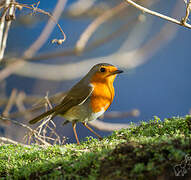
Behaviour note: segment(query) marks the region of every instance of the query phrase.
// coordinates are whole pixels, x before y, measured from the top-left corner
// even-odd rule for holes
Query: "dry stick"
[[[52,120],[52,116],[51,115],[49,116],[43,120],[43,121],[36,129],[37,132],[38,130],[38,135],[41,135],[41,132],[44,139],[45,141],[46,137],[47,129],[49,129],[51,131],[49,136],[49,140],[53,140],[55,142],[53,142],[54,144],[58,141],[59,144],[61,144],[61,141],[59,136],[55,131],[56,126]],[[52,107],[52,106],[48,98],[48,93],[45,97],[46,102],[45,106],[47,104],[51,109]],[[49,121],[54,127],[52,129],[49,125]],[[57,136],[55,137],[57,138],[52,138],[53,135]]]
[[[13,16],[14,18],[14,14],[15,8],[13,4],[12,5],[10,0],[9,0],[8,5],[9,6],[10,6],[9,10],[8,11],[10,12],[6,15],[10,16],[8,17],[12,19],[10,19],[9,18],[6,24],[5,30],[3,36],[1,47],[0,54],[0,61],[3,59],[6,46],[7,42],[8,33],[11,25],[12,20]],[[6,17],[5,18],[6,20]]]
[[[9,8],[9,3],[5,3],[4,8],[4,9],[0,18],[0,44],[2,42],[3,36],[3,32],[5,21],[5,16],[7,12],[7,11]],[[11,0],[7,0],[9,1]]]
[[[5,17],[7,12],[9,8],[9,1],[11,0],[6,0],[5,3],[5,5],[4,10],[0,19],[0,50],[1,50],[3,42],[4,27],[5,25]],[[1,58],[0,61],[2,60]]]
[[[16,145],[21,145],[27,147],[31,147],[31,146],[24,144],[18,142],[8,138],[2,137],[0,137],[0,141],[7,143],[15,144]]]
[[[55,128],[56,130],[56,126],[52,119],[52,116],[48,117],[51,119],[45,124],[44,130],[46,130],[48,127],[51,131],[49,137],[52,137],[54,134],[57,138],[54,140],[54,144],[58,141],[59,144],[61,144],[61,141],[59,135],[56,133]],[[45,99],[47,103],[47,104],[51,110],[53,107],[48,97],[48,93],[45,97]],[[48,123],[50,122],[53,126],[53,128],[50,127]]]
[[[7,121],[9,121],[15,124],[25,128],[29,130],[30,132],[34,133],[34,134],[39,141],[43,143],[43,144],[47,146],[51,146],[51,144],[49,144],[49,143],[45,141],[41,138],[38,136],[35,135],[39,132],[37,132],[25,124],[19,122],[5,117],[0,116],[0,120]]]
[[[39,129],[38,132],[40,135],[41,133],[42,129],[44,134],[45,132],[44,131],[47,127],[49,121],[51,121],[52,117],[52,115],[51,115],[46,118],[44,118],[43,122],[39,125],[37,129]],[[48,92],[47,95],[45,97],[46,103],[45,101],[46,111],[48,110],[48,105],[51,109],[52,107],[52,106],[50,102],[49,101],[48,96]],[[45,125],[45,128],[42,127]],[[45,134],[44,135],[45,137]]]
[[[36,128],[40,130],[38,130],[38,135],[40,135],[44,125],[45,125],[51,120],[52,116],[51,115],[49,116],[43,120],[41,124]]]
[[[182,24],[186,25],[184,24],[186,24],[190,13],[191,5],[191,0],[189,0],[189,2],[187,4],[186,10],[186,14],[184,18],[182,20]]]
[[[177,24],[181,26],[183,26],[187,28],[191,29],[191,25],[185,22],[179,21],[178,20],[168,16],[162,14],[148,9],[140,5],[139,5],[133,1],[131,0],[125,0],[127,3],[142,11],[147,13],[158,17],[162,19],[164,19],[170,22]]]
[[[123,10],[125,7],[126,9],[126,7],[125,3],[120,3],[120,4],[111,9],[109,9],[109,10],[105,12],[93,21],[86,29],[81,35],[79,39],[76,44],[76,48],[77,52],[81,53],[84,49],[88,41],[91,36],[95,31],[98,27],[110,18],[112,17]]]

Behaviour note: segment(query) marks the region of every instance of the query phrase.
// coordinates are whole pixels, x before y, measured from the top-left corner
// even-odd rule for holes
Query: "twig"
[[[7,12],[8,8],[7,3],[5,5],[4,12],[3,10],[2,15],[0,19],[0,48],[1,50],[3,36],[5,21],[5,16]]]
[[[10,0],[7,0],[3,3],[5,3],[3,12],[2,13],[0,20],[0,58],[1,56],[0,60],[1,62],[3,57],[4,51],[2,48],[5,46],[4,42],[5,44],[4,32],[5,22],[5,18],[6,14],[9,9],[10,4]]]
[[[127,3],[142,11],[147,13],[158,17],[162,19],[164,19],[170,22],[174,23],[178,25],[183,26],[187,28],[191,29],[191,25],[185,22],[184,24],[182,21],[178,21],[178,20],[168,16],[162,14],[151,10],[144,7],[140,5],[139,5],[133,1],[131,0],[125,0]]]
[[[10,2],[14,0],[8,0],[6,2],[6,6],[4,7],[8,7],[10,6],[8,14],[4,17],[2,18],[6,20],[6,16],[7,17],[7,21],[4,33],[3,34],[3,38],[1,44],[0,57],[0,61],[2,60],[4,56],[4,52],[6,47],[8,34],[10,26],[11,26],[11,23],[14,18],[14,14],[15,8],[13,4],[10,4],[12,3]]]
[[[25,147],[31,147],[29,145],[23,144],[8,138],[4,137],[0,137],[0,141],[4,142],[5,143],[9,143],[17,145],[21,145]]]
[[[7,121],[9,121],[15,124],[25,128],[29,130],[30,132],[30,133],[34,134],[37,139],[45,145],[47,146],[51,146],[52,145],[42,139],[40,136],[37,136],[38,132],[37,132],[25,124],[19,122],[6,117],[0,116],[0,120]]]
[[[34,136],[37,135],[41,137],[43,137],[44,141],[49,140],[53,141],[53,144],[56,144],[58,142],[60,145],[61,143],[60,136],[56,133],[55,128],[56,130],[56,126],[55,124],[52,120],[52,115],[49,116],[43,120],[41,124],[34,130],[39,133],[35,134],[34,135]],[[46,102],[45,105],[48,105],[47,108],[46,110],[48,110],[48,106],[51,108],[52,108],[51,102],[50,102],[48,98],[48,93],[45,97]],[[29,142],[31,138],[32,138],[33,134],[30,134],[29,137]],[[47,131],[48,133],[50,129],[50,134],[48,138],[47,136]],[[51,137],[53,136],[56,136],[56,138]],[[53,129],[51,126],[49,125],[53,125]]]
[[[186,9],[186,14],[184,18],[182,20],[182,24],[186,25],[187,22],[189,17],[191,6],[191,0],[188,1],[190,2],[187,2]]]

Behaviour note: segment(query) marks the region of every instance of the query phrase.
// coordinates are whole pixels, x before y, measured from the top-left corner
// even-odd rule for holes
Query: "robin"
[[[94,65],[90,71],[76,84],[71,88],[63,99],[60,104],[57,105],[51,109],[36,117],[29,122],[31,124],[37,123],[47,116],[51,115],[51,119],[52,118],[58,115],[63,116],[66,120],[66,122],[72,122],[72,125],[77,144],[79,144],[79,140],[76,131],[76,122],[80,122],[100,139],[102,139],[102,137],[92,130],[87,124],[88,121],[94,120],[101,116],[108,108],[111,104],[113,100],[115,92],[113,84],[117,74],[124,72],[118,69],[114,66],[110,64],[104,63],[99,63],[101,64]]]

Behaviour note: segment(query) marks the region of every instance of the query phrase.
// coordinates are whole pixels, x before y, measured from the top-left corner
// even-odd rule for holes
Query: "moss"
[[[61,146],[41,147],[36,145],[32,145],[29,147],[25,147],[18,145],[4,145],[0,146],[0,175],[1,179],[67,179],[141,179],[158,179],[175,179],[174,167],[184,161],[185,156],[191,154],[191,116],[183,117],[175,117],[162,121],[157,117],[147,123],[143,122],[138,126],[133,126],[129,129],[123,129],[119,131],[115,131],[112,135],[99,141],[90,137],[79,146],[75,144],[68,144]],[[188,168],[183,178],[188,179],[191,174],[191,169]]]

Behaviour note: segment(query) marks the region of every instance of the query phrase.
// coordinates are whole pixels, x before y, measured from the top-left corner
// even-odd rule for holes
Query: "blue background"
[[[128,73],[122,74],[115,80],[116,94],[114,101],[108,111],[114,110],[119,111],[129,111],[135,108],[139,109],[141,113],[139,117],[135,118],[119,119],[104,119],[108,122],[126,123],[133,122],[147,121],[153,118],[153,116],[158,116],[162,119],[174,116],[183,116],[187,114],[191,108],[191,103],[190,99],[191,95],[191,55],[190,50],[191,30],[183,27],[178,27],[178,32],[172,41],[171,41],[151,57],[148,62],[134,69]],[[34,41],[42,30],[47,21],[47,18],[41,15],[39,21],[29,26],[24,26],[24,28],[15,21],[9,33],[8,44],[6,52],[20,54]],[[69,89],[78,79],[66,82],[45,82],[45,88],[39,89],[34,87],[36,83],[44,83],[43,80],[39,80],[13,75],[7,79],[7,95],[10,95],[11,89],[16,88],[25,92],[28,94],[39,94],[44,95],[49,90],[51,94]],[[59,31],[55,28],[46,44],[41,48],[39,52],[58,51],[69,47],[73,47],[79,36],[92,20],[93,19],[70,20],[64,17],[59,22],[67,36],[67,40],[62,46],[53,45],[49,42],[51,39],[58,35]],[[86,53],[80,57],[68,57],[66,63],[82,60],[85,58],[94,57],[101,57],[115,52],[123,41],[124,36],[128,36],[128,32],[113,43],[113,41],[90,53]],[[174,1],[172,2],[161,2],[156,4],[152,9],[153,9],[166,14],[172,9]],[[67,125],[67,126],[58,130],[60,134],[65,135],[69,137],[69,142],[73,141],[74,137],[72,132],[71,125]],[[55,5],[56,1],[52,1],[42,0],[39,7],[48,11],[51,12]],[[164,21],[156,17],[151,17],[155,19],[150,34],[158,32]],[[92,134],[87,131],[80,124],[77,129],[80,133],[81,138]],[[62,58],[59,59],[52,62],[52,60],[40,62],[40,63],[62,63]],[[97,131],[102,135],[108,135],[108,132],[103,132]],[[184,4],[182,4],[182,15],[184,15]],[[66,8],[73,2],[74,1],[68,1]],[[35,1],[28,1],[28,3],[37,2]],[[145,16],[151,18],[150,14]],[[29,13],[25,12],[21,15]],[[66,61],[64,57],[64,64]],[[55,121],[58,123],[59,119]]]

